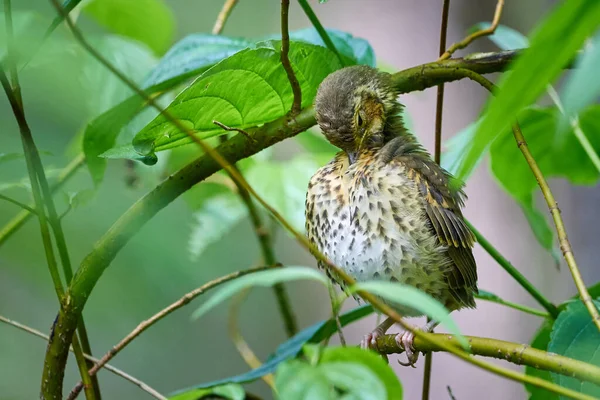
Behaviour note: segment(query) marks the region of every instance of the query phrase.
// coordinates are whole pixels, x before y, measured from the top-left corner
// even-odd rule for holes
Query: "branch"
[[[221,33],[232,11],[236,4],[237,4],[238,0],[226,0],[224,6],[219,14],[212,30],[212,35],[217,35]]]
[[[468,220],[466,223],[475,236],[477,241],[492,258],[522,286],[543,308],[547,310],[551,317],[554,319],[558,318],[559,311],[556,306],[549,301],[535,286],[512,265]]]
[[[32,212],[23,210],[19,213],[4,226],[0,231],[0,247],[21,227],[26,223],[33,214]],[[76,158],[71,161],[61,172],[56,182],[50,189],[53,194],[62,187],[62,185],[74,175],[84,163],[85,159],[83,154],[79,154]],[[35,204],[27,206],[30,208],[35,207]]]
[[[282,66],[285,70],[293,92],[293,104],[290,112],[293,117],[300,112],[302,100],[302,95],[300,85],[291,65],[289,58],[289,33],[288,24],[289,0],[281,0],[281,32],[282,36],[281,59]]]
[[[521,344],[488,338],[466,336],[471,348],[472,354],[504,360],[519,365],[525,365],[575,378],[584,381],[600,385],[600,367],[573,359],[533,348],[528,345]],[[377,349],[381,352],[387,354],[401,353],[405,350],[398,345],[393,334],[380,337],[377,341]],[[414,347],[416,351],[426,352],[431,351],[436,352],[444,350],[437,346],[416,338],[414,342]],[[460,345],[453,335],[439,333],[434,335],[448,343],[458,346]],[[591,398],[580,393],[578,398]]]
[[[105,369],[122,378],[129,381],[154,397],[161,400],[166,400],[166,397],[162,395],[142,381],[109,364],[104,365]],[[37,330],[13,320],[7,318],[0,315],[0,321],[35,336],[43,339],[49,342],[49,337],[41,332]],[[91,362],[98,362],[100,360],[88,354],[84,354],[84,357]],[[68,350],[74,352],[72,347]]]
[[[199,296],[203,294],[207,291],[229,281],[248,274],[272,268],[271,266],[264,266],[242,271],[235,272],[213,280],[188,293],[175,302],[170,305],[148,319],[142,322],[130,333],[118,343],[114,346],[99,360],[95,364],[89,371],[90,375],[95,375],[99,369],[103,367],[130,343],[141,334],[156,323],[176,310],[186,305]],[[79,382],[72,390],[67,400],[75,399],[83,387],[82,382]]]
[[[320,36],[327,48],[335,54],[338,58],[342,66],[345,66],[346,64],[344,60],[334,44],[326,30],[320,22],[317,16],[312,9],[309,4],[307,0],[297,0],[308,18]]]
[[[491,26],[489,28],[477,31],[467,37],[461,41],[452,45],[445,53],[441,55],[438,61],[441,61],[450,58],[453,53],[458,50],[466,47],[475,40],[481,37],[493,34],[495,30],[499,23],[503,8],[504,4],[504,0],[498,0],[497,3],[495,12]]]

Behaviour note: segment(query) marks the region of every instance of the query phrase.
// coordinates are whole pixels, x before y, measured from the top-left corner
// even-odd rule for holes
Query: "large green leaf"
[[[163,0],[94,0],[83,8],[84,13],[96,20],[99,24],[118,34],[132,38],[147,44],[156,54],[161,54],[167,49],[173,38],[175,30],[175,22],[173,13]]]
[[[458,178],[463,178],[469,175],[477,161],[497,136],[507,128],[517,118],[518,114],[523,108],[532,104],[551,82],[555,79],[581,46],[586,38],[593,33],[600,24],[600,3],[596,0],[574,0],[561,2],[540,25],[532,35],[530,45],[514,63],[511,73],[502,75],[496,97],[492,98],[471,146],[458,171]]]
[[[190,388],[174,393],[176,394],[186,392],[195,389],[206,388],[223,385],[230,383],[242,383],[254,381],[265,375],[274,371],[280,363],[297,355],[306,343],[318,343],[328,338],[337,331],[336,323],[332,320],[325,320],[317,323],[303,330],[290,339],[278,346],[275,352],[259,367],[248,372],[238,375],[214,381],[203,383]],[[340,324],[344,326],[369,315],[373,312],[372,306],[365,305],[340,315]]]
[[[256,164],[247,171],[246,178],[255,191],[271,205],[297,230],[303,232],[305,225],[305,217],[304,213],[306,192],[309,180],[319,166],[314,159],[306,156],[298,156],[290,161],[284,162],[273,162],[265,161]]]
[[[600,64],[600,31],[590,42],[583,53],[580,57],[574,70],[570,71],[566,80],[562,88],[562,99],[566,117],[574,117],[591,103],[596,102],[600,93],[600,79],[598,79],[598,68]]]
[[[275,378],[276,388],[279,398],[284,399],[308,400],[313,399],[354,399],[371,400],[398,399],[402,398],[402,387],[391,368],[379,355],[353,347],[326,348],[322,350],[315,346],[308,346],[304,349],[309,362],[291,360],[281,364],[277,371]]]
[[[550,335],[555,321],[549,320],[545,320],[542,324],[534,336],[530,344],[532,348],[546,351],[548,347],[548,343],[550,342]],[[529,400],[558,400],[559,396],[552,392],[550,392],[536,386],[529,384],[525,384],[526,389],[530,395]],[[538,369],[530,366],[525,366],[525,372],[527,375],[534,376],[552,382],[551,372]]]
[[[366,282],[360,282],[351,287],[350,292],[355,293],[358,291],[365,291],[381,297],[398,305],[416,310],[445,326],[448,331],[456,336],[457,340],[462,344],[465,349],[469,348],[467,341],[460,331],[457,325],[450,315],[448,311],[441,303],[425,293],[411,286],[395,282],[379,281],[368,281]]]
[[[218,195],[204,201],[202,205],[194,214],[194,223],[189,243],[189,250],[193,260],[197,260],[198,256],[209,246],[215,243],[221,239],[247,215],[247,209],[238,195],[230,191]]]
[[[280,61],[280,44],[276,42],[261,42],[254,47],[241,51],[222,61],[204,73],[174,99],[167,110],[187,128],[195,132],[200,139],[222,134],[223,130],[211,122],[216,120],[228,126],[243,129],[271,121],[282,116],[290,110],[293,99],[291,87]],[[292,42],[289,57],[294,68],[302,90],[302,105],[306,106],[312,103],[318,86],[327,75],[340,67],[339,62],[327,48],[298,42]],[[168,121],[164,116],[160,115],[137,134],[133,142],[137,151],[144,154],[167,149],[191,142],[187,134]]]
[[[368,367],[368,369],[374,373],[384,385],[387,393],[387,398],[390,400],[402,398],[403,391],[402,386],[393,370],[389,366],[382,357],[370,351],[365,351],[357,347],[334,347],[325,349],[321,355],[320,359],[320,363],[352,362],[358,362],[363,365]]]
[[[221,286],[215,293],[192,314],[192,319],[197,319],[213,308],[234,295],[245,289],[256,286],[272,286],[278,283],[297,280],[313,280],[321,283],[325,286],[330,285],[330,282],[324,274],[312,268],[306,267],[297,267],[292,266],[283,268],[277,268],[246,275]]]
[[[548,346],[548,351],[562,355],[598,366],[600,366],[600,334],[585,306],[581,301],[574,301],[567,306],[561,313],[555,322],[550,337],[550,342]],[[583,382],[575,378],[553,373],[551,373],[554,382],[562,386],[591,396],[600,397],[600,387],[588,382]],[[600,307],[600,302],[594,301],[595,306]]]

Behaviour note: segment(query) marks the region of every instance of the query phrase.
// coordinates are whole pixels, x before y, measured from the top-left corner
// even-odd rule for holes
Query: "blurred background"
[[[187,203],[180,198],[162,211],[133,238],[102,276],[83,313],[95,355],[100,356],[142,321],[195,287],[224,274],[260,263],[259,249],[249,222],[244,221],[195,259],[190,256],[189,244],[194,218]],[[146,382],[163,393],[248,370],[226,333],[228,306],[222,305],[198,321],[190,321],[193,304],[169,317],[143,334],[112,361],[117,366]],[[331,0],[324,4],[310,1],[324,25],[366,39],[373,47],[379,63],[399,70],[437,59],[442,0]],[[551,256],[540,247],[517,204],[495,183],[484,161],[467,183],[466,217],[537,287],[552,300],[560,301],[576,293],[565,264],[558,271]],[[22,73],[23,96],[32,131],[48,169],[62,168],[73,156],[77,136],[88,121],[93,107],[102,108],[99,92],[91,92],[69,78],[78,67],[77,61],[46,70],[42,61]],[[47,269],[37,222],[33,219],[0,247],[0,314],[48,333],[58,306]],[[135,167],[140,183],[128,185],[130,170],[122,161],[110,161],[105,180],[92,201],[66,215],[64,224],[73,264],[77,266],[96,241],[129,206],[160,179],[149,167]],[[599,187],[574,187],[555,179],[550,182],[560,205],[583,277],[588,285],[600,279],[594,255],[600,230],[595,211],[600,201]],[[38,397],[45,342],[0,323],[0,399],[30,399]],[[458,399],[526,399],[523,386],[490,374],[443,353],[434,355],[432,399],[448,399],[447,385]],[[464,334],[528,343],[542,320],[489,303],[479,301],[477,309],[454,313]],[[286,338],[271,289],[255,289],[241,307],[240,330],[262,361]],[[223,33],[232,36],[258,37],[279,32],[279,2],[272,0],[240,0]],[[488,94],[477,85],[466,80],[446,85],[443,127],[447,139],[476,119]],[[176,20],[176,41],[193,32],[210,32],[223,1],[167,0]],[[475,247],[480,287],[511,301],[539,307],[480,247]],[[328,294],[317,284],[300,282],[287,285],[302,329],[330,316]],[[460,40],[475,23],[492,20],[496,0],[452,0],[447,44]],[[402,96],[418,137],[428,149],[433,149],[435,89]],[[526,34],[554,2],[547,0],[507,1],[501,22]],[[5,97],[0,95],[0,153],[22,152],[18,129]],[[124,380],[101,370],[99,377],[105,399],[147,399],[148,395]],[[315,266],[315,262],[283,232],[277,233],[276,255],[283,264]],[[391,361],[404,386],[406,400],[420,397],[423,368],[422,360],[416,369],[399,367],[392,356]],[[18,11],[35,10],[43,21],[55,17],[49,1],[21,0],[12,2]],[[0,183],[18,181],[27,175],[23,160],[0,164]],[[376,325],[374,315],[345,329],[347,341],[356,343]],[[65,188],[66,192],[94,188],[88,172],[82,168]],[[292,1],[290,30],[311,26],[296,2]],[[290,141],[276,146],[274,158],[287,159],[300,149]],[[0,201],[0,227],[20,210],[8,203]],[[102,33],[102,28],[82,14],[78,22],[87,34]],[[65,392],[79,379],[74,359],[69,359]],[[270,390],[261,380],[248,386],[252,392],[270,399]],[[468,52],[497,50],[484,38],[469,47]],[[28,194],[18,187],[9,192],[25,200]],[[109,79],[104,85],[124,90]],[[349,299],[346,309],[357,305]]]

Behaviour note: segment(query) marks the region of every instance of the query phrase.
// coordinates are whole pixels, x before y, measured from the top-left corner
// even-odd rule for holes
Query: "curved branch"
[[[489,338],[465,336],[470,345],[472,354],[504,360],[519,365],[526,365],[571,377],[584,381],[600,385],[600,367],[573,359],[533,348],[528,345],[515,343]],[[377,349],[381,352],[387,354],[401,353],[405,350],[395,341],[395,334],[381,336],[377,341]],[[426,342],[419,338],[415,338],[414,343],[415,350],[423,352],[432,352],[444,351],[438,346]],[[448,343],[460,346],[459,342],[450,334],[432,334],[444,339]]]

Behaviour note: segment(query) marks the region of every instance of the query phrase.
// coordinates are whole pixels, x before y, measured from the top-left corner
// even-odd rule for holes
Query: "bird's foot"
[[[377,343],[377,339],[383,337],[386,333],[381,329],[377,328],[369,333],[365,335],[361,341],[360,346],[362,349],[378,351]]]
[[[410,331],[405,331],[396,335],[395,340],[398,345],[403,348],[407,356],[408,362],[397,361],[399,364],[405,366],[410,366],[416,369],[415,364],[418,360],[419,356],[419,352],[415,350],[413,345],[414,339],[414,333]]]

